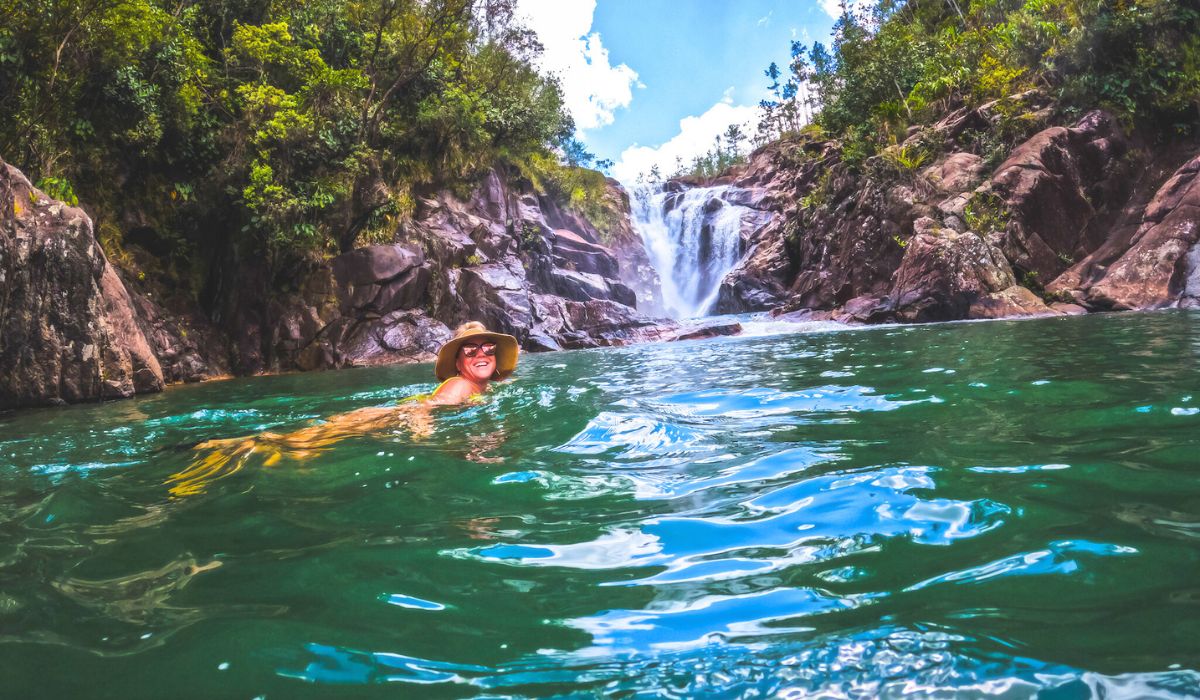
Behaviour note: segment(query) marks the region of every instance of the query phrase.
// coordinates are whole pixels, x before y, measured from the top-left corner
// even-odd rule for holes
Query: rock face
[[[674,325],[636,312],[637,295],[623,279],[622,259],[636,263],[646,255],[631,228],[617,236],[618,250],[600,244],[600,232],[584,218],[527,189],[512,186],[494,171],[467,198],[440,191],[420,200],[415,216],[397,233],[397,243],[364,247],[342,255],[308,275],[297,293],[276,302],[270,315],[276,319],[270,353],[276,369],[311,369],[431,360],[457,324],[476,319],[490,328],[516,336],[523,347],[532,350],[553,350],[661,339]],[[645,285],[636,275],[623,277]]]
[[[685,327],[652,317],[663,309],[658,279],[630,219],[628,196],[611,181],[606,197],[614,215],[601,232],[591,221],[495,170],[466,195],[446,191],[427,193],[390,241],[311,263],[291,280],[292,292],[273,292],[261,261],[238,261],[235,287],[219,313],[168,297],[140,280],[124,280],[95,242],[92,223],[82,210],[49,199],[16,170],[0,161],[0,408],[121,397],[221,374],[370,365],[430,360],[457,324],[473,319],[515,336],[526,350],[552,350],[701,337],[736,332],[736,323]],[[863,322],[918,322],[1200,305],[1200,143],[1148,146],[1100,111],[1064,125],[1052,125],[1046,100],[1032,92],[1012,98],[1033,126],[995,169],[995,153],[980,152],[978,133],[997,127],[998,105],[959,109],[854,168],[844,162],[841,143],[794,136],[757,150],[745,164],[706,184],[732,185],[725,199],[705,203],[710,214],[732,203],[749,209],[741,224],[741,259],[720,283],[717,313],[769,310],[793,319]],[[664,207],[676,206],[693,182],[666,182]]]
[[[601,243],[601,233],[582,216],[492,171],[467,198],[439,191],[420,200],[415,216],[396,233],[395,242],[356,249],[298,273],[292,293],[272,293],[260,261],[242,261],[221,321],[166,295],[148,282],[124,283],[95,240],[92,222],[83,211],[55,201],[33,188],[21,173],[0,161],[0,402],[0,409],[128,396],[162,389],[165,383],[196,380],[229,373],[321,369],[431,360],[457,324],[473,319],[516,336],[527,350],[591,347],[672,338],[676,325],[639,314],[632,285],[648,289],[658,282],[628,218],[628,199],[613,181],[607,194],[618,216],[610,225],[610,246]]]
[[[0,368],[0,408],[113,398],[163,389],[163,371],[141,327],[130,295],[95,241],[91,219],[80,209],[53,200],[32,186],[19,171],[0,160]]]
[[[1138,225],[1126,246],[1116,245],[1103,247],[1083,260],[1054,283],[1054,288],[1075,295],[1090,307],[1105,309],[1142,309],[1159,308],[1183,301],[1193,307],[1197,291],[1194,280],[1200,253],[1197,243],[1200,236],[1200,154],[1179,168],[1156,192],[1141,214]],[[1116,229],[1117,243],[1124,243],[1121,229]]]
[[[1102,112],[1092,112],[1071,128],[1053,127],[1040,132],[1016,148],[994,173],[989,183],[975,195],[980,204],[989,196],[999,203],[1008,222],[1000,238],[1000,245],[1013,265],[1046,282],[1054,279],[1078,259],[1095,250],[1103,240],[1112,203],[1123,203],[1130,191],[1132,163],[1123,157],[1129,152],[1129,144],[1112,117]]]
[[[1070,313],[1200,304],[1200,146],[1169,146],[1150,155],[1106,113],[1095,110],[1068,126],[1050,126],[1032,134],[989,173],[967,135],[995,126],[994,105],[956,111],[927,130],[913,129],[907,141],[870,159],[855,173],[842,163],[840,143],[799,138],[780,141],[760,150],[725,178],[747,189],[770,218],[751,238],[747,254],[722,282],[717,311],[734,312],[769,309],[777,313],[862,322],[910,322]],[[1028,121],[1046,120],[1051,113],[1043,99],[1033,92],[1012,99],[1029,107]],[[926,166],[912,154],[942,153]]]

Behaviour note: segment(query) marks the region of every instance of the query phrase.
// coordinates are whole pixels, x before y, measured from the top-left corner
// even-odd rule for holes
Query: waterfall
[[[651,262],[661,277],[664,307],[675,318],[691,318],[704,315],[715,302],[722,278],[737,262],[741,254],[741,233],[743,217],[750,209],[733,203],[730,194],[742,192],[728,186],[684,188],[675,183],[669,183],[658,191],[641,190],[634,199],[634,224],[642,238]]]

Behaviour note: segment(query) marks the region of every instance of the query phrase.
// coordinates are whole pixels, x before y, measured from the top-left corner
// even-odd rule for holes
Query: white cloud
[[[842,4],[841,0],[819,0],[819,3],[823,10],[832,18],[836,20],[841,18],[842,14]],[[871,10],[872,5],[871,0],[846,0],[846,3],[853,12],[860,13]]]
[[[768,14],[757,20],[756,24],[760,27],[764,27],[769,25],[773,14],[773,10],[768,12]]]
[[[536,32],[545,49],[540,59],[540,69],[560,76],[566,106],[574,118],[579,131],[612,124],[615,110],[628,106],[632,99],[632,87],[642,87],[635,70],[623,63],[613,67],[610,63],[608,51],[603,45],[599,33],[591,32],[596,0],[518,0],[518,11],[529,28]]]
[[[666,142],[656,147],[635,145],[625,149],[612,169],[613,176],[631,189],[639,175],[645,174],[656,164],[664,176],[676,172],[678,159],[688,166],[694,158],[711,150],[717,136],[723,134],[730,124],[742,125],[744,133],[751,134],[759,119],[758,106],[734,105],[729,89],[723,98],[699,116],[689,116],[680,120],[680,130],[678,134]]]

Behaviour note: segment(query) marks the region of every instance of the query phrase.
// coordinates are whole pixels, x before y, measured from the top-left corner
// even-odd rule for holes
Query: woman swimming
[[[456,406],[480,401],[492,382],[507,378],[515,370],[519,354],[518,344],[513,336],[488,331],[480,322],[469,322],[458,327],[452,339],[439,348],[434,372],[441,383],[431,394],[411,397],[394,406],[368,407],[333,416],[318,424],[287,433],[264,432],[253,436],[204,441],[193,449],[208,452],[194,459],[191,465],[168,478],[171,496],[184,496],[202,493],[211,482],[240,471],[254,454],[263,454],[263,466],[272,466],[285,457],[300,460],[311,458],[330,445],[346,438],[378,433],[406,427],[414,438],[425,438],[433,432],[431,409],[435,407]]]

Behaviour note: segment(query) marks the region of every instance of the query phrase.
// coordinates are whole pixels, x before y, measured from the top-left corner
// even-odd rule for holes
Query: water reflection
[[[99,677],[118,695],[192,678],[198,696],[291,697],[328,694],[308,684],[350,684],[354,695],[720,697],[1200,696],[1195,571],[1200,494],[1196,479],[1199,314],[1174,313],[776,335],[533,356],[486,404],[443,416],[424,442],[395,433],[348,438],[308,462],[264,468],[256,461],[189,499],[170,499],[163,484],[201,441],[304,426],[311,418],[384,403],[429,388],[427,367],[389,368],[203,384],[123,403],[16,414],[0,420],[0,633],[14,696],[73,695]],[[50,664],[69,664],[77,681],[33,672]]]

